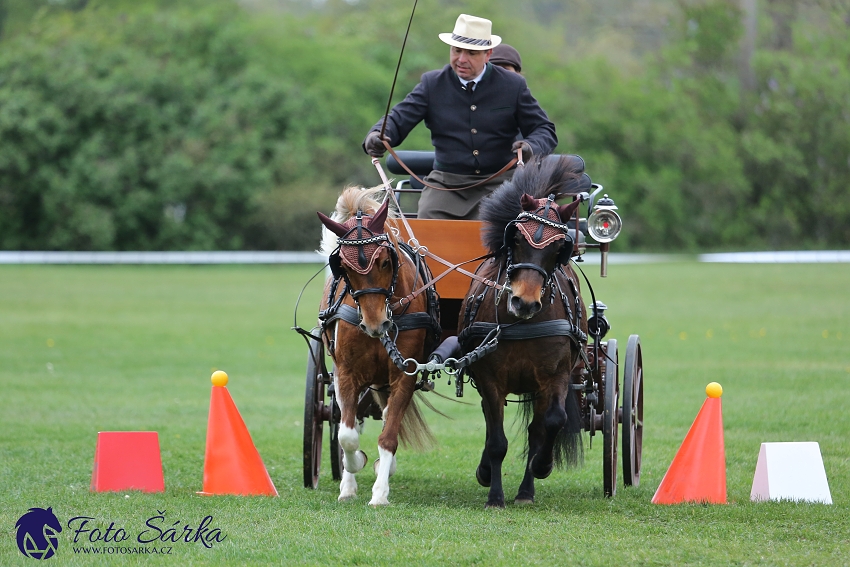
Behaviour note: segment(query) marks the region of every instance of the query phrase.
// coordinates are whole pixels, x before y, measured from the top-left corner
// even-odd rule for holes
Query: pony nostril
[[[381,334],[387,333],[390,329],[391,325],[392,324],[390,320],[386,320],[381,324],[380,331],[381,329]]]
[[[358,326],[363,332],[368,334],[368,331],[366,326],[364,322],[360,322]]]
[[[514,311],[518,311],[521,307],[522,306],[522,302],[520,298],[518,297],[511,297],[510,302],[511,306]]]
[[[536,313],[540,311],[542,307],[542,303],[539,301],[535,301],[535,302],[533,305],[533,313]]]

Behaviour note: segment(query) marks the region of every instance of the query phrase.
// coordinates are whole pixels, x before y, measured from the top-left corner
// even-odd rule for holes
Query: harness
[[[400,332],[417,329],[427,329],[425,351],[428,355],[436,346],[443,331],[439,322],[439,298],[433,286],[426,288],[426,311],[408,313],[411,301],[390,303],[395,291],[401,262],[398,254],[387,233],[375,234],[362,224],[362,212],[358,211],[352,228],[338,240],[338,246],[328,259],[333,277],[327,300],[328,308],[319,312],[322,335],[339,320],[355,326],[359,325],[362,319],[358,298],[368,294],[384,294],[388,320],[392,322],[391,330],[380,338],[392,361],[403,372],[407,367],[394,342]],[[393,274],[389,288],[374,287],[357,290],[353,288],[344,265],[362,274],[368,273],[372,269],[379,251],[382,247],[387,249],[392,262]],[[423,258],[408,245],[398,241],[398,247],[415,268],[414,289],[419,281],[428,282],[431,278],[431,273]],[[334,356],[335,341],[330,337],[328,341],[330,355]],[[346,295],[352,297],[356,307],[343,303]]]
[[[500,265],[500,272],[504,269],[505,289],[510,289],[510,275],[520,269],[533,269],[544,277],[543,295],[544,299],[548,293],[550,306],[559,300],[565,309],[566,318],[543,321],[519,321],[507,324],[498,322],[498,306],[502,293],[495,294],[496,322],[473,321],[488,292],[488,287],[478,296],[469,296],[463,319],[463,328],[457,338],[464,356],[452,365],[452,370],[457,371],[481,358],[485,354],[494,351],[499,340],[525,340],[556,336],[565,336],[579,347],[587,342],[587,334],[580,328],[581,299],[576,282],[563,268],[573,254],[574,240],[566,223],[562,223],[557,211],[552,207],[555,195],[551,195],[543,202],[538,201],[539,206],[534,212],[524,211],[506,226],[499,256],[504,252],[504,263]],[[532,247],[542,249],[560,240],[565,240],[559,251],[554,269],[550,273],[537,264],[527,262],[513,263],[512,244],[517,229]],[[562,279],[569,283],[569,295],[562,287]],[[583,349],[578,347],[579,352],[584,356]]]
[[[568,337],[577,347],[580,356],[585,364],[589,362],[582,346],[587,343],[588,336],[581,328],[582,301],[576,281],[562,267],[569,262],[574,250],[574,240],[567,224],[563,223],[554,205],[554,194],[544,200],[538,200],[539,207],[533,212],[524,211],[506,226],[501,247],[495,257],[504,256],[495,281],[501,281],[503,272],[505,284],[498,286],[484,286],[482,293],[467,298],[462,327],[455,344],[446,343],[433,354],[427,363],[416,363],[410,359],[404,362],[416,366],[413,371],[404,370],[407,374],[444,372],[455,377],[456,395],[462,397],[463,376],[468,366],[496,350],[500,339],[512,341],[558,336]],[[543,297],[548,293],[550,306],[560,299],[566,313],[566,318],[530,322],[521,320],[510,323],[498,323],[498,305],[505,289],[510,290],[510,274],[520,269],[532,269],[544,276]],[[512,243],[517,230],[521,231],[527,242],[535,248],[542,249],[559,240],[564,240],[551,273],[534,263],[512,263]],[[490,290],[494,290],[497,320],[493,322],[474,322],[475,316]],[[562,280],[569,284],[569,295],[562,287]]]

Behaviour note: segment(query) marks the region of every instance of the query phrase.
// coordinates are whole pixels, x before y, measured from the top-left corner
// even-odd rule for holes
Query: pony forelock
[[[385,186],[381,185],[370,188],[361,188],[354,186],[347,186],[338,197],[334,212],[330,215],[332,220],[342,223],[355,216],[359,209],[365,214],[373,215],[382,204],[384,199],[388,197]],[[337,247],[338,237],[323,225],[322,230],[322,238],[319,253],[328,257]],[[387,217],[391,219],[399,218],[400,214],[395,205],[394,201],[391,201]]]
[[[542,199],[553,193],[558,198],[570,194],[565,190],[581,175],[570,168],[570,161],[565,155],[557,159],[551,159],[536,157],[526,163],[524,167],[517,169],[512,179],[503,184],[481,202],[480,217],[485,224],[482,236],[483,243],[490,252],[496,252],[502,247],[505,227],[523,211],[521,201],[525,193],[536,199]]]

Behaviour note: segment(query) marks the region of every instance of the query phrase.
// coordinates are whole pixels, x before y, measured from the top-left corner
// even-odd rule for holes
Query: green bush
[[[180,249],[313,249],[320,239],[315,210],[329,210],[344,184],[376,185],[380,180],[360,147],[363,135],[384,111],[411,7],[390,0],[291,2],[283,12],[251,12],[228,0],[43,2],[0,0],[15,33],[5,33],[0,51],[0,249],[135,250]],[[416,84],[422,72],[445,65],[449,50],[435,35],[452,27],[455,12],[487,13],[508,42],[520,48],[529,85],[558,127],[559,153],[578,153],[586,159],[588,172],[617,201],[626,225],[617,250],[674,250],[845,247],[850,239],[850,57],[844,12],[823,10],[821,19],[793,21],[794,45],[781,51],[757,48],[753,61],[756,91],[741,90],[738,83],[742,14],[735,0],[681,0],[665,31],[665,44],[639,64],[624,65],[612,57],[576,56],[560,29],[566,16],[556,3],[531,1],[527,10],[507,0],[426,3],[418,7],[393,98],[396,103]],[[403,145],[407,149],[430,149],[428,132],[420,125]]]
[[[304,54],[320,50],[315,42],[293,43],[283,48],[289,74],[276,74],[257,64],[257,46],[249,20],[237,8],[216,6],[188,17],[180,13],[157,12],[129,15],[89,14],[44,21],[38,33],[15,39],[0,57],[0,247],[7,249],[129,250],[315,247],[320,231],[314,215],[306,227],[307,210],[331,208],[335,194],[327,188],[342,183],[351,173],[349,147],[358,144],[368,121],[365,115],[352,125],[350,109],[357,106],[346,99],[357,88],[357,80],[331,85],[335,93],[322,92],[329,82],[304,85],[292,69],[299,66],[307,73]],[[329,76],[357,66],[351,61],[338,58],[324,67]],[[294,205],[300,202],[304,210],[293,216]],[[107,34],[102,27],[104,20],[114,25]],[[284,221],[271,217],[273,211],[284,215]],[[273,204],[287,202],[284,210]]]

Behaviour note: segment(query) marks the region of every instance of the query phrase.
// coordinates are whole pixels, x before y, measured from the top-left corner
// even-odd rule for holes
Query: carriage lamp
[[[612,199],[606,193],[595,205],[588,219],[588,230],[591,236],[599,243],[609,243],[618,237],[622,227],[622,220],[616,211],[617,207]]]
[[[603,302],[597,300],[591,307],[592,309],[592,316],[587,320],[588,332],[593,338],[596,343],[603,338],[607,334],[610,329],[610,325],[604,314],[607,307]]]
[[[613,200],[606,193],[596,204],[593,209],[588,218],[588,233],[600,244],[601,260],[600,277],[607,277],[607,265],[609,245],[619,234],[622,228],[622,220],[616,211],[617,208]]]

